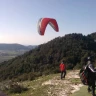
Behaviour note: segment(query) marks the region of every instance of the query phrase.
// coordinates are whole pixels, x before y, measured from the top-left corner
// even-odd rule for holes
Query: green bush
[[[9,92],[12,93],[21,93],[23,91],[27,91],[29,89],[22,86],[17,83],[13,83],[15,84],[11,84],[10,87]]]
[[[42,76],[42,73],[38,72],[30,72],[28,75],[28,79],[31,80],[33,80],[37,77]]]

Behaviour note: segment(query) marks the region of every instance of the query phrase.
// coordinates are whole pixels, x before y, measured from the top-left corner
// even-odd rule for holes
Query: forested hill
[[[95,64],[96,62],[96,46],[95,37],[93,38],[94,35],[91,34],[87,36],[85,36],[81,34],[71,33],[73,34],[68,34],[62,37],[58,37],[44,44],[40,45],[34,49],[28,52],[23,55],[2,63],[0,65],[0,80],[10,79],[14,78],[20,80],[35,79],[33,78],[37,76],[49,74],[55,72],[53,73],[59,72],[59,65],[62,59],[63,60],[64,60],[66,64],[68,70],[69,69],[76,68],[80,68],[82,65],[86,63],[86,59],[90,54]],[[95,34],[96,36],[96,33],[94,33]]]
[[[96,41],[96,32],[93,33],[88,35],[90,36],[94,39],[95,43]]]

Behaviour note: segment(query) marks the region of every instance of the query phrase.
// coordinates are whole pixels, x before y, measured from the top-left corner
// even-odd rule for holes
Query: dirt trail
[[[83,86],[80,81],[79,78],[80,80],[79,75],[79,70],[75,70],[68,72],[65,78],[66,79],[61,80],[60,77],[61,76],[57,76],[50,80],[43,83],[42,82],[42,86],[46,85],[50,85],[50,88],[48,90],[48,96],[70,96],[70,94],[74,93],[74,92],[79,90],[81,86],[82,87]],[[78,81],[73,81],[76,80]]]

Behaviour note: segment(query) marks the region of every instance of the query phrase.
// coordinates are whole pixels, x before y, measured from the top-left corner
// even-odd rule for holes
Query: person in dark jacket
[[[60,65],[61,77],[62,78],[60,79],[65,78],[66,72],[66,64],[65,66],[64,61],[62,61]]]
[[[90,87],[92,87],[92,91],[92,95],[95,96],[95,85],[96,75],[95,77],[96,72],[92,63],[90,57],[88,57],[88,61],[86,66],[85,69],[87,71],[88,75],[87,79],[88,81],[88,92],[90,92],[91,91]]]

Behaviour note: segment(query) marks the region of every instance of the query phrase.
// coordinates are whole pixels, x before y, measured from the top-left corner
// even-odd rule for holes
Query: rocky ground
[[[51,79],[49,79],[46,81],[42,81],[42,79],[44,79],[45,78],[38,79],[34,81],[30,81],[28,84],[28,82],[26,83],[25,81],[24,85],[25,85],[31,90],[35,90],[30,92],[32,93],[27,93],[31,95],[28,96],[34,96],[34,94],[33,92],[38,89],[42,89],[41,91],[41,93],[45,90],[46,94],[44,95],[43,94],[39,96],[68,96],[69,96],[80,89],[81,86],[82,88],[83,84],[82,85],[80,79],[79,74],[79,70],[73,70],[71,71],[67,71],[66,77],[61,80],[60,78],[60,74],[58,74],[54,75]],[[4,93],[0,91],[0,96],[6,96],[6,94],[4,94]],[[25,96],[27,95],[18,94],[18,96]],[[35,85],[31,85],[31,82],[35,82],[33,84]],[[2,82],[1,85],[2,86],[4,87],[4,85]],[[41,79],[42,82],[40,82]],[[38,84],[36,83],[37,81],[38,83]],[[6,82],[5,86],[7,84]],[[1,86],[0,88],[2,89]],[[45,88],[43,89],[41,88]],[[38,94],[38,92],[36,93]],[[39,95],[37,95],[35,94],[37,96]],[[8,96],[10,96],[9,94]]]
[[[79,70],[73,70],[69,72],[66,74],[66,75],[65,79],[62,79],[61,81],[60,76],[57,76],[52,79],[42,83],[42,86],[49,85],[50,85],[50,89],[48,89],[48,96],[69,96],[73,93],[79,90],[81,86],[82,87],[83,86],[80,81],[79,72]]]

